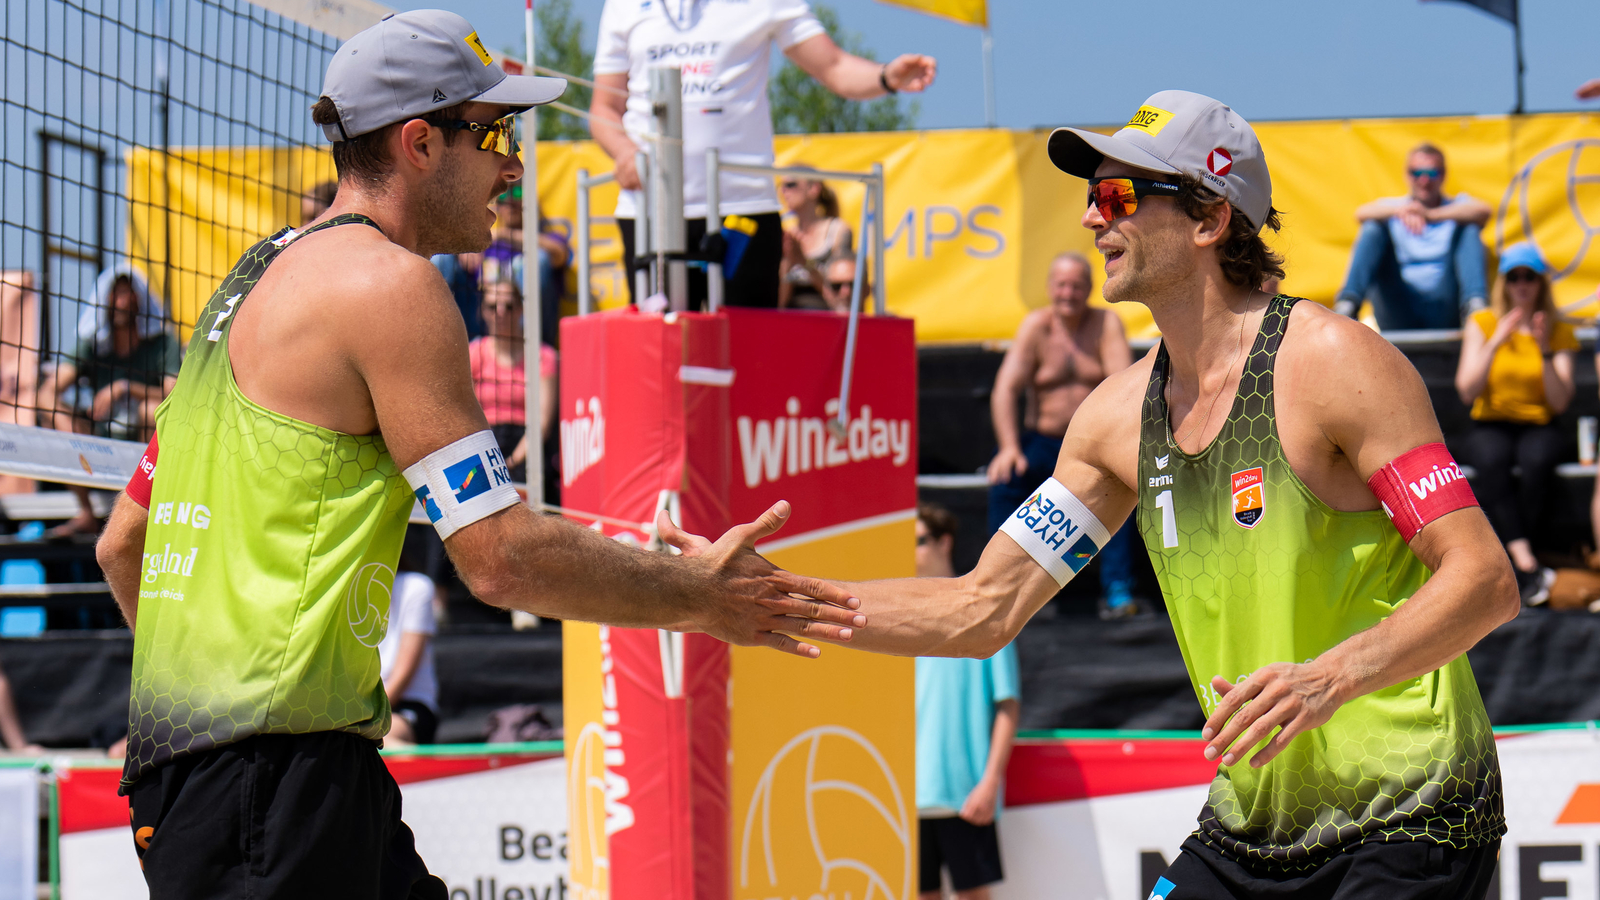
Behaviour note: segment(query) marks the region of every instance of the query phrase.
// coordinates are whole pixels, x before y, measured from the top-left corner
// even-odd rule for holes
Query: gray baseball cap
[[[1090,179],[1103,159],[1108,158],[1143,169],[1168,174],[1188,174],[1222,195],[1245,215],[1258,233],[1271,207],[1271,181],[1262,149],[1251,126],[1229,107],[1212,98],[1186,91],[1168,90],[1150,96],[1122,129],[1109,136],[1073,128],[1057,128],[1050,136],[1047,150],[1053,163],[1068,174]]]
[[[323,94],[334,102],[340,117],[339,123],[323,126],[329,141],[345,140],[446,107],[468,101],[510,105],[516,111],[552,102],[562,95],[568,83],[560,78],[507,75],[484,48],[478,34],[464,17],[444,10],[430,9],[393,14],[352,37],[337,50],[326,71]]]

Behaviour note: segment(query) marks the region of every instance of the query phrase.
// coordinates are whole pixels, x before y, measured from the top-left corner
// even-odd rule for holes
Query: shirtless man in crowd
[[[1092,309],[1088,302],[1093,289],[1092,272],[1088,259],[1075,252],[1063,252],[1052,261],[1047,282],[1051,305],[1029,313],[1020,326],[999,370],[991,396],[991,417],[999,450],[989,466],[989,533],[997,531],[1002,523],[1053,471],[1067,427],[1082,402],[1105,378],[1131,365],[1132,355],[1120,318],[1106,309]],[[1138,612],[1131,595],[1131,526],[1124,527],[1100,555],[1101,617],[1116,618]],[[1018,422],[1019,398],[1025,394],[1026,404],[1022,423]]]

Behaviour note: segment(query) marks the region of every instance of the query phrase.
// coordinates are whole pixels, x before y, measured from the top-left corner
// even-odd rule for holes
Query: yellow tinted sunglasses
[[[487,124],[457,120],[438,123],[443,127],[480,134],[482,138],[478,145],[479,150],[492,150],[502,156],[508,157],[518,151],[518,142],[513,138],[515,125],[513,116],[508,116]]]

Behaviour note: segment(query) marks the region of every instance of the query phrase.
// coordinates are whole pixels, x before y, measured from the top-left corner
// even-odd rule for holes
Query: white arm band
[[[441,448],[406,469],[403,474],[441,538],[448,538],[459,529],[522,501],[513,485],[507,465],[491,431],[483,430]]]
[[[1111,534],[1078,498],[1053,477],[1048,480],[1008,518],[1000,530],[1012,538],[1063,587],[1108,543]]]

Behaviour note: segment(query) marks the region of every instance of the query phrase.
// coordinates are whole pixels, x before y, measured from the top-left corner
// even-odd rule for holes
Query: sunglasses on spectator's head
[[[1089,179],[1089,203],[1097,208],[1103,220],[1109,222],[1135,214],[1139,199],[1150,194],[1176,196],[1181,193],[1181,187],[1174,182],[1128,177],[1106,177]]]
[[[1505,275],[1505,279],[1507,283],[1516,283],[1537,282],[1540,276],[1530,268],[1523,267],[1519,267],[1512,270]]]
[[[514,129],[514,120],[511,115],[488,124],[456,120],[440,123],[441,127],[449,128],[460,131],[466,131],[483,135],[478,145],[479,150],[492,150],[504,157],[510,157],[518,150],[517,142],[513,139]]]
[[[1443,174],[1443,168],[1433,167],[1433,168],[1409,169],[1409,176],[1414,179],[1425,177],[1436,180],[1441,178]]]

